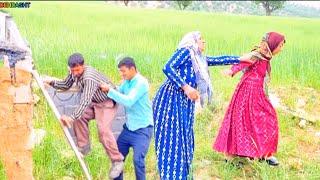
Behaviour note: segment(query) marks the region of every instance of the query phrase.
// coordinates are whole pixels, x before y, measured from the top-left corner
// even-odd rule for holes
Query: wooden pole
[[[82,156],[78,150],[77,146],[76,146],[70,133],[67,127],[62,124],[60,120],[61,115],[60,114],[53,101],[48,93],[45,88],[43,82],[38,73],[36,70],[32,70],[31,72],[36,81],[39,86],[49,105],[53,111],[62,128],[65,135],[70,145],[76,156],[79,161],[82,168],[83,172],[88,180],[91,180],[91,177],[88,169],[84,161]]]

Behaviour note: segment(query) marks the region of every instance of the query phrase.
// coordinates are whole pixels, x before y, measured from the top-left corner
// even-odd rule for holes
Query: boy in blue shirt
[[[125,158],[128,155],[130,146],[132,147],[134,153],[133,158],[135,170],[136,180],[146,180],[145,169],[145,159],[149,146],[153,132],[153,125],[151,101],[149,99],[149,85],[147,79],[143,77],[139,72],[138,74],[133,58],[129,57],[125,57],[119,62],[118,66],[120,73],[124,80],[117,90],[114,89],[106,83],[102,83],[100,86],[101,90],[107,93],[107,96],[115,101],[120,104],[124,105],[127,119],[122,131],[117,141],[119,151],[120,151]],[[123,172],[121,175],[116,180],[123,180]]]

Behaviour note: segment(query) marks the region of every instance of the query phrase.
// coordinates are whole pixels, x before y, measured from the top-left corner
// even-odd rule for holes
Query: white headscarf
[[[178,46],[178,49],[182,48],[186,48],[189,49],[192,61],[192,66],[196,75],[198,89],[200,92],[201,105],[203,106],[205,97],[207,97],[210,104],[211,100],[212,92],[212,87],[210,78],[209,74],[207,61],[205,56],[203,56],[201,51],[199,50],[198,43],[201,37],[201,33],[198,31],[194,31],[188,33],[183,37]]]

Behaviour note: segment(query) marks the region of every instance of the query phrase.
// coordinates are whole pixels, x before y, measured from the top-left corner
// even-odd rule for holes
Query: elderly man
[[[62,81],[52,81],[48,80],[44,82],[56,89],[68,90],[75,83],[80,87],[81,93],[81,98],[79,106],[74,111],[71,116],[62,115],[61,118],[62,123],[70,128],[73,124],[73,126],[77,140],[77,144],[80,152],[85,156],[90,150],[89,131],[88,124],[91,119],[96,119],[97,126],[99,135],[99,139],[112,162],[112,166],[109,173],[109,178],[116,178],[123,171],[123,156],[119,151],[115,139],[111,130],[111,123],[115,115],[117,107],[115,102],[109,98],[103,93],[99,87],[100,82],[104,82],[108,84],[112,87],[114,86],[104,75],[93,68],[89,66],[84,65],[84,57],[79,53],[74,53],[69,57],[68,62],[69,69],[70,71],[68,76]]]

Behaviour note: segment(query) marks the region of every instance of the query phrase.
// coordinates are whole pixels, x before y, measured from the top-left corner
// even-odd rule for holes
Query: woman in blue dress
[[[189,175],[193,158],[194,146],[194,134],[193,129],[195,102],[199,97],[202,107],[206,102],[210,103],[212,98],[212,88],[208,70],[208,66],[237,64],[240,62],[238,56],[219,56],[215,57],[205,56],[202,54],[205,48],[205,42],[202,38],[200,32],[196,31],[187,33],[182,39],[173,55],[164,66],[163,71],[167,77],[165,81],[159,89],[153,101],[153,112],[155,135],[155,148],[157,157],[158,169],[161,179],[171,180],[180,179],[184,180],[188,178],[192,179],[192,174]]]

